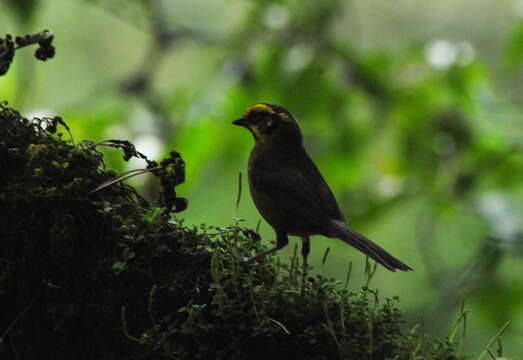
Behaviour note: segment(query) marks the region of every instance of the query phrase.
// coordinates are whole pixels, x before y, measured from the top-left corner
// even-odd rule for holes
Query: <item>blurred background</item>
[[[10,72],[0,79],[0,97],[28,117],[61,115],[71,128],[75,140],[129,139],[147,156],[159,160],[173,148],[181,153],[187,164],[187,182],[178,188],[179,195],[189,198],[189,208],[178,216],[189,226],[201,224],[225,226],[235,223],[234,217],[245,218],[245,225],[255,228],[260,218],[252,203],[245,180],[240,208],[235,208],[239,172],[246,174],[247,158],[254,141],[246,130],[230,125],[249,105],[262,101],[285,105],[300,121],[307,148],[334,191],[350,224],[413,267],[413,273],[389,273],[380,268],[370,286],[379,288],[381,296],[401,295],[400,307],[406,311],[407,327],[422,320],[427,330],[435,334],[449,334],[466,298],[467,332],[463,349],[478,355],[507,321],[511,322],[503,337],[506,355],[523,357],[523,0],[396,1],[232,0],[133,0],[1,0],[0,5],[0,32],[21,35],[48,29],[55,33],[56,58],[44,63],[37,63],[30,48],[18,51]],[[364,283],[364,256],[336,240],[316,237],[312,241],[313,272],[344,281],[349,264],[353,261],[351,287],[356,290]],[[107,166],[118,172],[146,166],[138,161],[125,164],[119,151],[106,150]],[[153,179],[143,175],[130,181],[146,196],[154,199],[157,189]],[[262,221],[259,231],[266,243],[275,240],[271,228]],[[288,261],[298,240],[279,253],[281,261]],[[324,266],[321,260],[328,246],[331,251]]]

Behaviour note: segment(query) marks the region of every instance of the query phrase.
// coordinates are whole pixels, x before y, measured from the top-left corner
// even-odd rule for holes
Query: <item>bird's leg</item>
[[[275,247],[272,248],[260,253],[253,256],[245,259],[245,262],[250,263],[275,252],[281,249],[287,245],[288,243],[288,238],[286,233],[282,232],[276,232],[277,239],[277,243]]]
[[[307,236],[303,236],[302,239],[302,248],[303,264],[305,269],[308,265],[308,257],[310,250],[310,244],[309,237]]]
[[[303,263],[302,282],[302,293],[304,293],[305,289],[305,285],[308,274],[308,257],[310,250],[310,244],[309,237],[307,236],[303,236],[301,237],[302,241],[302,251],[301,251],[303,259]]]

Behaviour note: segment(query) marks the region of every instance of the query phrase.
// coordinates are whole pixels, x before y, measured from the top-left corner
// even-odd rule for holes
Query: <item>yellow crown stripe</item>
[[[251,112],[255,111],[259,111],[277,115],[284,121],[292,121],[292,119],[284,112],[276,112],[272,107],[262,103],[258,103],[247,108],[244,116],[248,116]]]
[[[247,108],[246,113],[247,114],[251,113],[253,111],[264,111],[273,114],[275,114],[275,111],[269,106],[265,104],[260,103],[251,106]]]

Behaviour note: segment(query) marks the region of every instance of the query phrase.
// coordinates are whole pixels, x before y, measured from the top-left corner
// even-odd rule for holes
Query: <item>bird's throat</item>
[[[266,134],[263,134],[258,127],[254,126],[249,126],[248,129],[253,135],[256,142],[257,143],[262,143],[266,142],[267,138]]]

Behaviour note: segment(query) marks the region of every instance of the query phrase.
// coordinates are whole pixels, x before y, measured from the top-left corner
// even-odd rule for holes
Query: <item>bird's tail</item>
[[[351,246],[357,249],[373,259],[391,271],[395,271],[397,269],[404,271],[413,270],[408,266],[371,241],[364,236],[349,228],[344,222],[336,220],[332,220],[332,236],[339,238]]]

